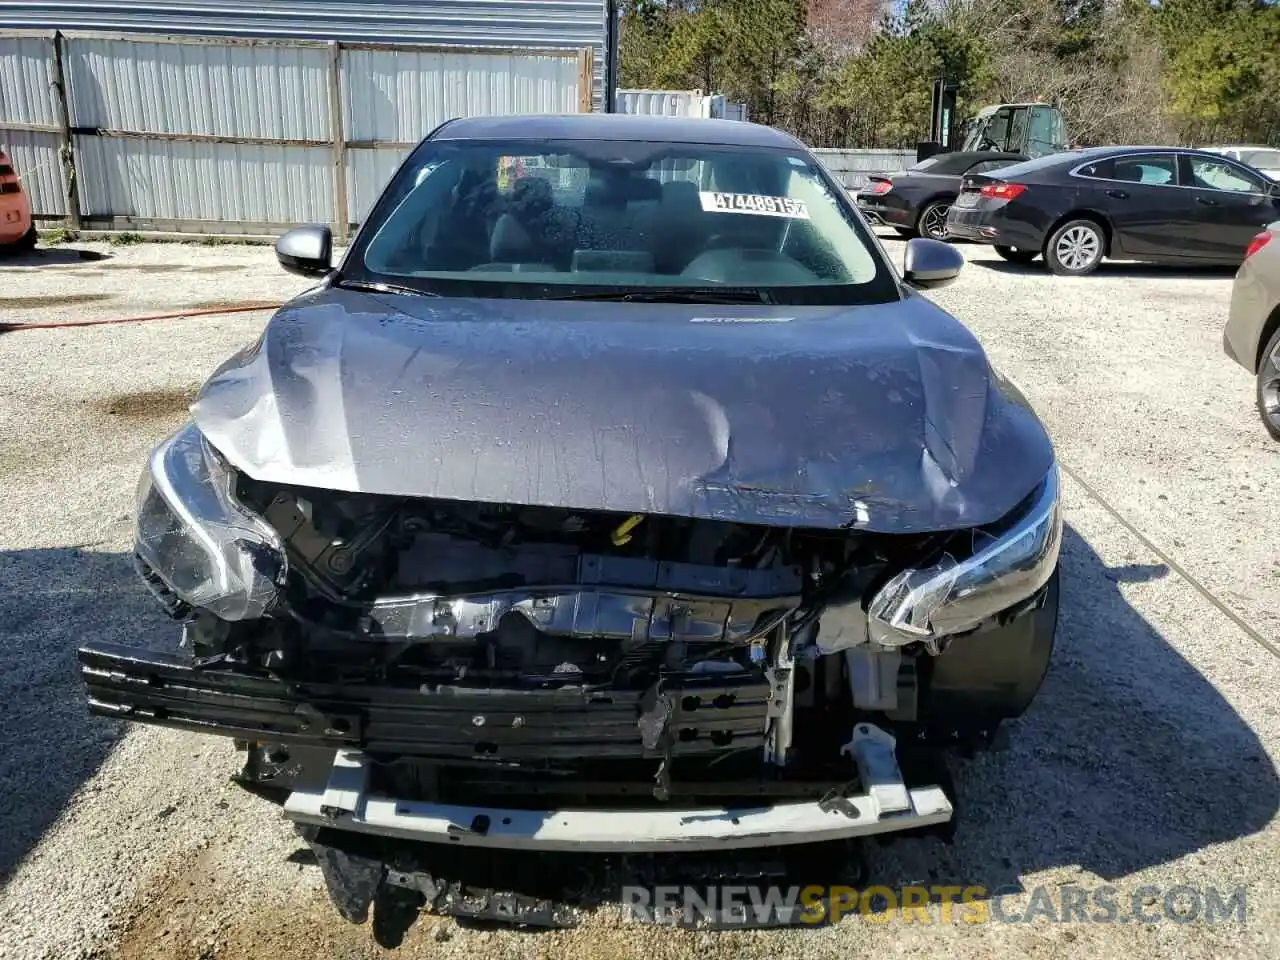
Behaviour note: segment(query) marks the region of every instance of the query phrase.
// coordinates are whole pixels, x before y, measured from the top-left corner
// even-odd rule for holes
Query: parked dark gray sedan
[[[839,187],[797,140],[757,125],[621,115],[454,120],[410,153],[336,268],[326,227],[301,228],[278,241],[281,264],[320,283],[279,310],[257,341],[224,363],[199,392],[190,422],[154,450],[139,482],[136,551],[141,576],[182,628],[183,648],[159,653],[94,641],[79,652],[93,712],[235,738],[246,752],[241,783],[279,802],[315,850],[335,904],[354,921],[391,888],[439,909],[460,908],[420,851],[470,847],[625,852],[759,848],[945,825],[953,811],[930,755],[957,742],[978,743],[1031,703],[1049,663],[1058,610],[1059,486],[1052,444],[1026,401],[993,371],[972,333],[917,292],[955,279],[963,259],[945,243],[911,241],[900,277]],[[493,919],[530,920],[523,900]]]
[[[922,236],[939,240],[947,239],[946,222],[949,208],[961,191],[963,176],[989,172],[1029,159],[1024,154],[985,151],[968,151],[939,154],[928,158],[898,174],[869,176],[869,182],[855,195],[859,208],[873,220],[892,226],[905,236]]]

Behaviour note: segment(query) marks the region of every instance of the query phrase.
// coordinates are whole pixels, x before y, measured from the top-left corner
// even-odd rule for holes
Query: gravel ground
[[[574,931],[551,934],[477,930],[426,917],[409,932],[399,956],[645,958],[917,956],[991,957],[1280,956],[1280,891],[1279,664],[1116,519],[1115,510],[1271,641],[1279,640],[1276,554],[1269,538],[1280,449],[1267,440],[1252,411],[1250,379],[1220,353],[1230,276],[1118,265],[1083,279],[1052,278],[1035,268],[1011,268],[981,248],[966,247],[971,262],[958,282],[934,297],[978,332],[998,366],[1020,384],[1049,425],[1063,463],[1089,487],[1067,481],[1062,620],[1053,667],[1035,707],[1010,730],[1010,749],[956,763],[960,821],[954,844],[907,838],[867,849],[875,882],[1044,886],[1113,884],[1123,913],[1141,886],[1170,887],[1247,886],[1248,923],[905,923],[852,917],[826,930],[712,934],[641,927],[601,910]],[[86,717],[73,670],[75,644],[89,638],[144,644],[171,643],[172,631],[136,583],[127,559],[134,484],[147,449],[183,418],[186,399],[217,362],[255,336],[269,314],[253,313],[0,336],[0,476],[5,481],[6,511],[0,534],[0,698],[11,710],[0,737],[0,958],[291,958],[384,956],[365,928],[345,925],[327,904],[317,870],[289,859],[300,844],[272,807],[228,785],[236,754],[221,740],[152,729],[129,730]],[[0,324],[108,318],[282,299],[307,285],[279,271],[264,247],[79,244],[0,264]],[[1008,901],[1008,915],[1027,909],[1025,893]]]

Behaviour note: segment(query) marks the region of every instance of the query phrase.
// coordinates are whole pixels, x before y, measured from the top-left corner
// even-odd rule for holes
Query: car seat
[[[664,274],[678,274],[702,249],[707,239],[707,217],[702,209],[698,186],[691,181],[677,180],[663,184],[656,224],[652,239],[652,247],[656,272]]]
[[[449,211],[441,218],[427,261],[436,269],[466,269],[486,259],[490,244],[490,229],[501,208],[501,197],[492,171],[472,169],[463,172],[452,190],[452,201]]]
[[[553,214],[554,198],[550,183],[540,176],[527,176],[515,181],[505,211],[496,219],[489,243],[489,260],[494,263],[552,263],[561,240]]]

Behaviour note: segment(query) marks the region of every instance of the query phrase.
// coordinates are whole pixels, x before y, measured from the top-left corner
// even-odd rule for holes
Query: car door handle
[[[1107,196],[1118,199],[1127,199],[1129,195],[1126,191],[1115,189],[1110,189],[1105,192]]]
[[[1215,199],[1203,197],[1197,197],[1196,202],[1203,205],[1210,206],[1217,206],[1219,202]]]

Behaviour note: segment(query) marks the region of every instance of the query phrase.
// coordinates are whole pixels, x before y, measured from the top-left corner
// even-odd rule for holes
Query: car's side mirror
[[[286,271],[305,277],[323,277],[332,271],[332,235],[329,227],[320,225],[308,225],[291,230],[279,237],[275,245],[277,260]]]
[[[936,289],[947,285],[957,279],[965,260],[959,250],[946,242],[925,238],[915,238],[907,242],[904,258],[903,278],[906,283],[919,289]]]

